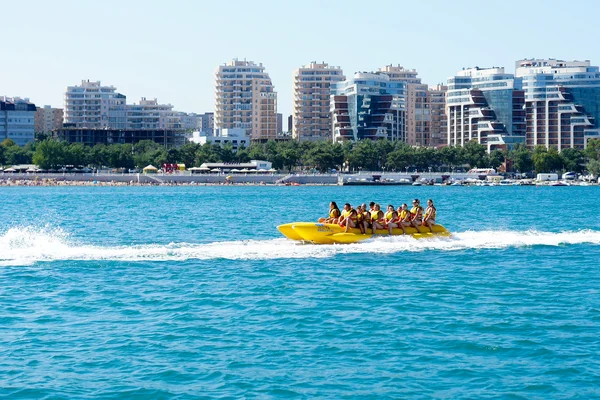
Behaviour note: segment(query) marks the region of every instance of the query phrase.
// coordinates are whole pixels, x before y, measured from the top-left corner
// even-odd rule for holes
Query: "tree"
[[[562,159],[562,163],[565,169],[565,170],[579,173],[583,172],[584,158],[584,154],[581,150],[574,148],[567,148],[561,151],[560,156]]]
[[[476,140],[472,140],[467,143],[461,148],[463,157],[465,162],[470,165],[471,168],[486,167],[490,167],[487,165],[485,165],[486,161],[486,146],[479,144]]]
[[[497,169],[505,162],[506,154],[501,150],[497,149],[492,151],[491,151],[489,155],[488,156],[488,161],[487,163],[489,167]]]
[[[600,160],[600,139],[596,138],[597,139],[590,139],[587,143],[586,149],[584,151],[586,157],[591,160]]]
[[[514,168],[517,172],[526,173],[531,172],[534,168],[534,166],[531,152],[525,145],[521,144],[517,144],[509,154],[509,158],[511,158],[513,162]]]
[[[533,160],[535,169],[537,173],[542,173],[547,172],[556,171],[562,168],[562,159],[556,148],[552,147],[548,149],[542,146],[535,146],[533,153]]]
[[[596,177],[600,176],[600,160],[597,160],[593,159],[588,162],[587,167],[588,172]]]
[[[65,150],[66,146],[62,143],[55,140],[48,139],[50,140],[45,140],[39,143],[32,158],[33,163],[40,167],[42,169],[57,169],[65,164]]]

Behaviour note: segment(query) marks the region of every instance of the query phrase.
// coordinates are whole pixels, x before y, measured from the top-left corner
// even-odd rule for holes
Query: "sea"
[[[547,399],[600,398],[600,187],[443,187],[231,186],[123,187],[0,187],[0,398],[69,399]],[[287,240],[275,226],[294,221],[313,221],[327,214],[330,201],[355,204],[374,201],[385,206],[411,202],[414,198],[435,200],[439,220],[453,236],[419,240],[408,237],[383,237],[351,245],[312,245]]]

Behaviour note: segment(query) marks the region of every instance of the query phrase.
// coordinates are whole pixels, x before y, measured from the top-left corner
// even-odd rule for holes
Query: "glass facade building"
[[[527,119],[527,145],[531,147],[539,145],[546,147],[556,147],[559,151],[565,148],[585,148],[589,139],[594,138],[600,138],[600,72],[598,66],[591,66],[590,61],[567,61],[552,59],[524,59],[516,62],[516,76],[522,79],[525,96]]]
[[[356,141],[366,139],[374,140],[381,139],[399,140],[406,141],[406,82],[391,81],[388,75],[381,73],[364,73],[357,73],[349,79],[331,85],[331,109],[333,120],[333,129],[334,141],[342,141],[349,140]]]
[[[447,144],[453,146],[463,146],[471,140],[477,140],[479,144],[487,145],[489,151],[498,148],[511,148],[515,143],[525,143],[525,125],[524,93],[521,87],[521,81],[510,74],[505,73],[503,68],[482,68],[477,67],[462,70],[455,76],[448,79],[447,104]]]

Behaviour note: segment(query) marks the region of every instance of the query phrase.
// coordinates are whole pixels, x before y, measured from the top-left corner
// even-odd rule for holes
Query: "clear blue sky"
[[[0,11],[3,28],[3,38],[0,43],[0,95],[28,97],[38,105],[62,106],[65,86],[77,84],[83,79],[97,80],[116,86],[121,93],[127,95],[128,103],[137,102],[142,96],[173,104],[177,110],[191,112],[212,111],[214,99],[214,71],[217,66],[235,57],[264,63],[278,92],[279,111],[287,116],[291,111],[292,69],[315,60],[341,66],[347,76],[359,71],[369,71],[391,63],[417,69],[424,83],[433,84],[444,81],[464,66],[504,66],[510,72],[514,72],[514,60],[527,57],[573,59],[590,59],[594,65],[600,64],[599,44],[600,2],[591,0],[549,1],[538,0],[483,2],[455,0],[388,1],[326,0],[280,1],[106,0],[101,1],[81,0],[28,0],[3,2]]]

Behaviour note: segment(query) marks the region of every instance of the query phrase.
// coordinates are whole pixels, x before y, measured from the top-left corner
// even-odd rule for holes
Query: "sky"
[[[372,71],[389,64],[398,64],[418,71],[423,82],[432,85],[444,82],[463,67],[505,67],[508,72],[514,72],[514,61],[524,58],[556,58],[568,60],[591,60],[593,65],[600,64],[599,22],[600,2],[589,0],[468,1],[464,0],[377,1],[337,0],[271,1],[117,0],[30,0],[26,2],[10,1],[2,4],[0,11],[3,33],[0,48],[0,95],[27,97],[38,106],[62,107],[65,87],[80,84],[82,80],[99,80],[126,95],[128,103],[139,102],[140,97],[157,98],[160,103],[170,103],[179,111],[202,113],[214,110],[214,69],[234,58],[251,60],[264,65],[278,93],[278,111],[286,116],[291,113],[293,70],[312,61],[325,62],[342,68],[347,77],[358,71]]]

